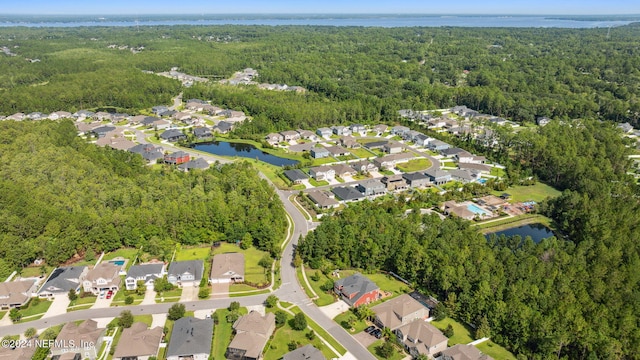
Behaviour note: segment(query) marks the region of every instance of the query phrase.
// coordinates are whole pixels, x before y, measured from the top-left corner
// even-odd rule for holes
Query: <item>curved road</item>
[[[282,284],[280,288],[272,293],[280,299],[297,305],[303,313],[327,331],[351,354],[352,358],[363,360],[377,360],[374,356],[361,344],[341,327],[319,309],[306,294],[297,280],[296,271],[293,265],[294,253],[294,247],[300,239],[318,224],[307,220],[288,197],[299,192],[278,190],[265,176],[261,174],[276,190],[285,210],[292,219],[294,232],[292,237],[283,250],[281,261],[281,274]],[[13,325],[0,327],[0,337],[22,333],[29,328],[42,329],[72,321],[82,320],[92,318],[117,317],[124,310],[130,310],[134,315],[167,313],[169,307],[175,303],[127,306],[81,310],[69,312],[60,315]],[[232,300],[240,302],[241,306],[262,305],[269,294],[247,296],[221,299],[215,299],[184,302],[187,310],[199,310],[227,308]],[[163,144],[161,146],[184,151],[211,161],[230,162],[230,160],[214,156],[209,156],[199,152],[193,152],[188,149]],[[135,132],[140,143],[146,143],[145,139],[147,135],[140,131]]]

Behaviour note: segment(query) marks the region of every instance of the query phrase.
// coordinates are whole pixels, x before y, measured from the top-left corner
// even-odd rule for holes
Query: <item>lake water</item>
[[[523,240],[526,236],[530,236],[535,243],[539,243],[543,239],[555,236],[553,232],[548,228],[541,224],[538,223],[534,224],[530,224],[512,228],[492,233],[486,234],[485,236],[488,240],[492,234],[495,234],[498,238],[500,235],[504,235],[508,237],[518,235],[520,235]]]
[[[296,165],[299,161],[279,157],[277,156],[266,153],[258,149],[254,146],[250,144],[225,142],[214,141],[214,142],[201,143],[193,146],[193,149],[206,152],[211,154],[225,156],[236,156],[259,160],[276,166]]]
[[[37,17],[17,16],[13,17],[7,16],[0,17],[0,27],[18,26],[33,27],[48,27],[127,26],[216,25],[263,25],[272,26],[293,25],[381,27],[508,27],[521,28],[525,27],[544,28],[592,28],[613,27],[626,25],[634,21],[628,20],[600,20],[588,19],[576,20],[542,16],[452,16],[368,15],[356,15],[352,16],[342,15],[314,15],[252,16],[248,15],[244,16],[233,15],[212,17],[206,15],[199,18],[195,16],[153,16],[147,15],[138,18],[132,16],[106,17],[66,17],[58,19],[44,16]]]

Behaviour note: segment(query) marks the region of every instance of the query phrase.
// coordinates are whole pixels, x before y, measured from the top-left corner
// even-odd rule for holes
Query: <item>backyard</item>
[[[359,158],[367,158],[376,156],[377,155],[373,153],[364,148],[357,148],[353,149],[348,150],[354,155]]]
[[[202,260],[204,261],[209,255],[210,251],[209,247],[198,247],[194,248],[183,248],[177,251],[175,257],[174,261]]]
[[[400,170],[404,172],[413,172],[421,170],[424,170],[428,168],[432,165],[430,161],[424,158],[420,158],[418,159],[411,160],[405,163],[401,163],[396,165],[396,167]]]
[[[394,354],[390,357],[384,357],[380,354],[379,349],[384,343],[384,340],[377,340],[369,346],[367,348],[377,359],[384,360],[399,360],[404,359],[405,355],[404,352],[400,351],[397,347],[394,346]]]
[[[334,280],[336,279],[331,279],[326,275],[325,275],[319,270],[313,270],[309,268],[305,267],[306,276],[311,286],[315,292],[319,297],[314,302],[319,306],[324,306],[335,302],[335,298],[333,295],[322,290],[321,287],[330,280]],[[302,279],[299,280],[303,283],[305,281]]]
[[[511,195],[510,202],[520,202],[531,201],[540,202],[549,197],[553,198],[559,196],[561,192],[554,188],[541,182],[537,182],[535,185],[529,186],[515,186],[507,188],[505,191],[493,191],[492,194],[498,196],[504,193],[507,193]]]
[[[440,330],[444,332],[448,325],[452,325],[454,333],[454,335],[449,338],[448,345],[450,347],[457,344],[467,344],[473,341],[473,336],[472,332],[470,328],[455,320],[448,317],[440,321],[433,321],[430,323]]]
[[[480,350],[480,351],[496,359],[505,360],[514,360],[517,358],[513,354],[503,347],[489,340],[475,346]]]

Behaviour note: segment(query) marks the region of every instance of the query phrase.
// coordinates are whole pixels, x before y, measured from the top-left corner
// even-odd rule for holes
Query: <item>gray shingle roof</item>
[[[365,196],[364,195],[352,187],[336,187],[331,190],[338,198],[339,198],[343,200],[354,200],[361,199]]]
[[[282,359],[285,360],[326,360],[326,359],[320,350],[309,344],[308,344],[284,355]]]
[[[40,292],[45,291],[58,292],[62,293],[67,292],[72,289],[77,289],[80,284],[78,280],[81,275],[86,268],[86,266],[75,266],[70,267],[63,267],[55,269],[41,289]]]
[[[191,317],[187,317],[179,319],[175,322],[166,354],[167,357],[184,355],[205,354],[208,356],[210,354],[213,331],[213,319],[199,319]]]
[[[349,299],[344,298],[345,301],[351,305],[357,302],[363,295],[380,288],[376,284],[361,274],[357,273],[348,277],[335,281],[334,286],[337,288],[343,287],[341,291],[344,294],[356,294],[353,298]]]
[[[304,180],[308,179],[308,176],[298,169],[293,169],[295,170],[288,170],[284,171],[284,175],[290,180],[293,181]]]
[[[203,264],[203,260],[191,260],[187,261],[182,261],[172,262],[169,267],[168,274],[170,276],[172,275],[177,276],[181,275],[187,272],[194,274],[195,279],[198,281],[202,279]]]
[[[160,263],[161,264],[144,264],[136,265],[132,265],[127,273],[127,277],[133,277],[135,278],[148,276],[154,274],[158,274],[162,273],[162,270],[164,265]]]

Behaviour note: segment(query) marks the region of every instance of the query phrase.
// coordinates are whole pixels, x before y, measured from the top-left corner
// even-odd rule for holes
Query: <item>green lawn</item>
[[[353,176],[352,175],[353,180],[364,180],[372,177],[368,174],[361,174],[363,175],[357,174]]]
[[[421,159],[417,159],[411,160],[405,163],[397,164],[396,167],[400,170],[404,172],[413,172],[421,170],[424,170],[428,168],[432,165],[431,163],[428,159],[420,158]]]
[[[316,187],[322,186],[329,185],[329,182],[324,180],[318,181],[312,178],[309,179],[310,184]]]
[[[326,157],[324,158],[313,159],[312,162],[312,166],[318,166],[335,162],[336,161],[334,158],[330,157]]]
[[[334,296],[321,290],[320,287],[327,282],[330,278],[322,273],[320,270],[313,270],[309,268],[305,267],[306,276],[311,286],[316,293],[320,297],[313,301],[319,306],[324,306],[335,302]],[[319,281],[314,281],[311,277],[317,273],[319,276]],[[304,280],[302,279],[299,281],[304,282]]]
[[[212,346],[212,355],[211,353],[213,359],[225,359],[225,353],[227,348],[231,341],[232,335],[232,325],[226,321],[226,316],[228,313],[228,309],[217,309],[216,312],[218,315],[219,323],[214,326],[214,330]]]
[[[134,260],[138,254],[139,249],[133,248],[122,248],[113,252],[107,253],[104,256],[102,260],[104,262],[119,257],[130,260],[125,265],[127,269],[132,265]]]
[[[379,170],[379,173],[385,175],[394,175],[395,173],[393,171],[389,170]]]
[[[20,313],[21,313],[23,318],[39,314],[44,314],[52,304],[52,301],[46,300],[41,300],[36,304],[34,306],[33,300],[35,299],[31,299],[27,304],[20,309]]]
[[[19,275],[25,278],[30,277],[38,277],[42,275],[42,271],[40,266],[35,266],[23,268]],[[45,264],[45,271],[46,269],[44,276],[46,276],[50,274],[53,269],[53,267],[47,266]]]
[[[389,275],[380,273],[374,274],[365,274],[365,276],[374,282],[379,286],[381,290],[394,293],[391,296],[396,296],[410,291],[409,286],[398,280]]]
[[[168,291],[163,292],[162,295],[163,296],[157,295],[154,301],[159,302],[172,302],[179,301],[182,291],[182,289],[176,288],[176,289]],[[164,301],[161,301],[161,298],[164,298]]]
[[[347,154],[349,155],[342,156],[338,156],[337,159],[341,161],[344,161],[353,160],[357,158],[351,154]]]
[[[356,148],[354,149],[350,149],[349,151],[354,155],[360,158],[367,158],[371,157],[376,156],[375,154],[371,152],[364,148]]]
[[[301,267],[297,267],[296,270],[297,279],[302,286],[306,294],[309,298],[313,298],[314,296],[310,289],[304,281],[302,274],[302,272]]]
[[[297,331],[292,329],[287,321],[282,327],[277,328],[273,336],[264,351],[264,360],[276,360],[281,359],[283,355],[289,352],[288,345],[292,340],[299,342],[299,346],[310,344],[321,350],[327,359],[335,358],[337,356],[316,336],[313,340],[309,340],[305,335],[311,330]],[[294,318],[290,315],[288,315],[288,320]]]
[[[368,325],[364,320],[357,320],[357,319],[351,310],[343,313],[335,317],[333,320],[340,325],[350,333],[355,334],[360,332],[364,330]],[[354,331],[352,333],[351,329],[352,327],[348,324],[348,320],[352,317],[356,319],[356,320],[353,326]]]
[[[245,280],[248,282],[258,284],[263,284],[267,282],[265,271],[265,269],[258,265],[261,258],[269,253],[259,250],[254,247],[253,246],[246,250],[241,249],[239,246],[225,242],[221,242],[221,246],[214,249],[214,255],[217,254],[229,252],[239,252],[244,254],[245,258]]]
[[[448,167],[455,168],[457,167],[455,163],[455,162],[447,160],[448,161],[441,161],[441,166],[444,167]]]
[[[482,352],[492,357],[497,360],[497,359],[504,360],[514,360],[517,358],[513,354],[503,347],[489,340],[475,346]]]
[[[126,305],[125,302],[125,298],[129,296],[133,297],[134,301],[131,305],[137,305],[141,303],[144,298],[144,294],[142,295],[137,295],[135,291],[122,290],[118,291],[117,291],[112,301],[111,306],[122,306]]]
[[[265,289],[261,290],[258,290],[251,293],[244,293],[246,294],[240,293],[231,293],[230,292],[229,297],[233,298],[238,297],[256,295],[270,293],[269,289]]]
[[[542,215],[536,214],[524,214],[522,215],[505,218],[499,221],[485,223],[479,222],[481,223],[474,224],[485,234],[503,230],[528,224],[538,223],[547,226],[553,230],[554,227],[552,223],[552,220]]]
[[[403,359],[406,355],[405,353],[401,351],[396,347],[396,351],[394,353],[392,357],[388,358],[382,357],[378,352],[378,347],[382,346],[384,342],[384,340],[377,340],[369,346],[367,348],[377,359],[384,360],[399,360]]]
[[[558,196],[562,193],[554,188],[538,181],[535,185],[529,186],[513,186],[504,191],[493,191],[492,194],[499,196],[503,193],[507,193],[511,195],[511,202],[516,202],[533,201],[540,202],[549,197],[553,198]]]
[[[202,260],[204,261],[209,255],[211,249],[207,246],[208,247],[184,248],[176,252],[176,255],[174,261]]]
[[[230,284],[229,289],[229,293],[233,293],[250,291],[254,291],[257,289],[253,287],[245,284]]]
[[[506,174],[505,170],[501,168],[496,167],[492,167],[490,173],[490,175],[500,177],[504,177]]]
[[[452,346],[458,344],[468,344],[474,340],[471,329],[453,319],[449,318],[446,318],[441,321],[433,321],[430,323],[442,331],[446,329],[449,324],[451,324],[454,330],[454,336],[450,337],[448,342],[448,346]]]
[[[79,295],[77,299],[70,302],[69,307],[73,307],[73,306],[89,304],[90,305],[94,304],[96,302],[97,298],[96,296],[89,296],[81,297]]]
[[[148,314],[144,314],[146,315],[134,315],[134,323],[137,322],[142,322],[146,324],[148,325],[146,326],[151,326],[152,322],[152,315]]]
[[[324,329],[319,325],[309,318],[307,316],[307,322],[308,326],[312,328],[316,333],[318,335],[325,339],[332,347],[342,355],[343,355],[348,351],[336,340]],[[302,312],[296,305],[289,310],[295,314]]]

